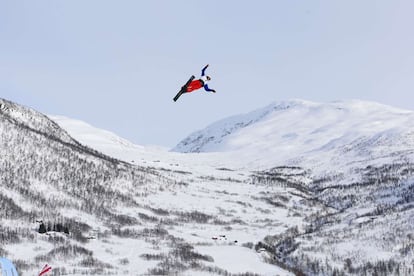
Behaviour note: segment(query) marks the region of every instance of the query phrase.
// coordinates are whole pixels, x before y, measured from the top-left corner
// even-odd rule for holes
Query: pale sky
[[[380,0],[315,1],[309,0],[240,0],[178,1],[158,0],[59,0],[0,0],[0,97],[31,107],[45,114],[60,115],[84,121],[94,126],[108,130],[137,144],[172,147],[189,134],[225,117],[248,112],[275,102],[294,98],[320,102],[351,99],[374,101],[414,111],[414,0]],[[199,76],[201,68],[208,63],[207,73],[212,77],[209,87],[218,90],[216,94],[199,91],[183,96],[175,103],[171,100],[192,74]]]

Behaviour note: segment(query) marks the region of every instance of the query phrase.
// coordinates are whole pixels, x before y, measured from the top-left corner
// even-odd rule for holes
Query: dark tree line
[[[39,226],[38,233],[43,234],[49,232],[62,232],[69,235],[70,233],[69,229],[70,229],[69,225],[60,223],[49,223],[48,222],[47,227],[42,221]]]

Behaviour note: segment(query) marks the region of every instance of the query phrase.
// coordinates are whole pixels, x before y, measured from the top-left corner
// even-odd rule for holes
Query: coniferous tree
[[[47,232],[46,228],[43,222],[39,225],[38,233],[43,234]]]
[[[68,226],[64,226],[63,229],[63,231],[64,233],[69,235],[70,234]]]
[[[56,232],[63,232],[63,228],[61,223],[57,223],[56,226]]]

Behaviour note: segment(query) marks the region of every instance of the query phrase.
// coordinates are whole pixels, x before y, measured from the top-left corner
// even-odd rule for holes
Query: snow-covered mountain
[[[358,259],[351,270],[357,274],[367,269],[367,263],[385,259],[395,260],[388,255],[401,245],[400,241],[390,245],[384,251],[383,244],[378,248],[378,233],[393,226],[397,221],[404,233],[412,231],[412,223],[406,221],[407,215],[411,222],[412,215],[411,207],[413,188],[412,166],[414,143],[414,123],[413,112],[371,102],[355,101],[344,101],[324,104],[293,100],[273,104],[249,113],[224,119],[196,132],[181,142],[169,153],[159,154],[159,162],[165,166],[172,158],[181,165],[187,164],[185,157],[191,157],[191,167],[194,172],[202,163],[212,168],[217,167],[237,168],[242,171],[262,171],[252,175],[253,182],[276,185],[291,186],[307,192],[327,207],[334,207],[328,218],[314,216],[305,235],[299,232],[298,236],[307,236],[301,243],[312,247],[324,230],[330,238],[335,232],[329,226],[351,232],[360,227],[364,239],[358,240],[359,235],[339,239],[323,250],[341,252],[332,263],[344,261],[345,256],[362,254],[367,258]],[[308,262],[319,261],[309,259],[299,245],[294,252],[302,257],[290,256],[295,268],[304,261]],[[400,262],[406,264],[412,256],[411,250],[405,257],[397,256]],[[284,244],[284,239],[292,240],[292,236],[288,235],[278,243]],[[174,155],[174,151],[187,152],[183,155]],[[343,243],[354,244],[344,250]],[[332,270],[336,269],[327,265],[325,269]],[[402,209],[406,214],[400,217]],[[374,220],[381,223],[368,223]],[[307,267],[302,267],[303,271],[307,271]],[[375,214],[382,214],[381,219]]]
[[[276,221],[270,223],[275,214],[260,195],[266,191],[265,186],[252,191],[252,186],[245,183],[250,175],[223,168],[214,168],[190,171],[179,163],[168,163],[157,160],[148,161],[147,166],[120,161],[71,138],[66,131],[41,113],[1,99],[0,126],[0,233],[0,255],[13,261],[20,273],[24,275],[36,275],[46,262],[52,266],[54,275],[132,275],[175,274],[192,275],[213,274],[217,275],[253,272],[262,275],[290,275],[289,271],[265,262],[266,253],[257,253],[252,247],[270,231],[300,225],[300,218],[288,219],[291,209],[300,198],[298,195],[290,195],[288,189],[280,190],[291,202],[286,199]],[[95,143],[113,137],[106,132],[100,131],[93,133]],[[122,139],[111,139],[121,147],[131,148],[130,143],[119,143]],[[50,124],[54,126],[53,135],[44,132]],[[137,161],[147,156],[140,155]],[[314,209],[303,212],[309,214]],[[139,151],[141,147],[132,146]]]
[[[354,100],[328,103],[317,103],[299,100],[292,100],[272,104],[252,112],[227,118],[212,124],[204,129],[195,132],[178,144],[172,151],[185,152],[201,152],[247,150],[253,149],[257,151],[269,147],[278,151],[283,150],[288,144],[293,151],[290,155],[295,155],[317,149],[324,145],[332,148],[337,145],[350,143],[356,137],[388,134],[390,135],[412,129],[414,112],[395,108],[377,103]]]
[[[232,152],[244,158],[235,158],[254,166],[254,162],[259,162],[263,165],[269,165],[295,163],[304,158],[309,165],[309,158],[313,158],[315,162],[332,165],[339,158],[346,161],[370,157],[382,156],[391,151],[394,152],[407,149],[414,145],[414,112],[395,108],[376,103],[359,101],[347,101],[328,103],[316,103],[299,100],[292,100],[273,104],[249,113],[227,118],[212,124],[204,129],[193,133],[179,143],[173,150],[177,152]]]
[[[414,228],[414,175],[414,112],[374,103],[359,101],[347,101],[324,104],[295,100],[279,103],[275,103],[253,112],[224,119],[192,134],[177,145],[172,151],[187,152],[223,152],[232,157],[234,163],[253,168],[271,168],[277,166],[298,166],[308,172],[312,181],[304,183],[306,188],[302,187],[326,207],[331,207],[335,209],[328,216],[315,216],[305,232],[282,237],[278,235],[266,238],[273,250],[282,252],[275,257],[284,263],[289,263],[303,271],[313,274],[330,274],[342,264],[346,273],[370,274],[369,266],[376,262],[381,266],[389,265],[391,269],[378,268],[374,274],[380,273],[381,269],[385,275],[397,273],[395,266],[407,267],[403,274],[414,273],[412,232]],[[289,173],[291,177],[286,179],[279,167],[263,171],[255,176],[259,183],[270,185],[294,185],[292,169]],[[324,257],[330,260],[321,267]],[[315,268],[309,271],[309,264]]]
[[[49,115],[57,124],[37,112],[6,101],[1,102],[0,123],[2,163],[0,168],[3,172],[0,184],[0,206],[8,206],[0,215],[2,230],[9,234],[0,239],[0,253],[18,263],[21,271],[32,273],[46,261],[57,267],[55,275],[99,274],[133,275],[152,274],[208,275],[244,275],[248,273],[260,275],[284,275],[295,274],[318,275],[345,274],[410,275],[414,270],[414,240],[412,235],[414,228],[414,135],[413,112],[364,101],[347,101],[323,104],[294,100],[273,104],[249,113],[221,120],[189,136],[172,150],[134,145],[112,133],[95,128],[83,122]],[[69,226],[71,234],[65,235],[52,230],[48,236],[39,233],[35,219]],[[52,135],[46,136],[49,125],[53,126]]]

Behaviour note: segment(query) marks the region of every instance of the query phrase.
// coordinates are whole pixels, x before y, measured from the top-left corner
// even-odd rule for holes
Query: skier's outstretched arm
[[[205,84],[204,87],[205,91],[210,92],[216,93],[217,92],[213,89],[210,89],[208,86],[208,84]]]
[[[206,75],[205,74],[205,71],[209,65],[208,63],[202,70],[201,75],[202,76]]]

